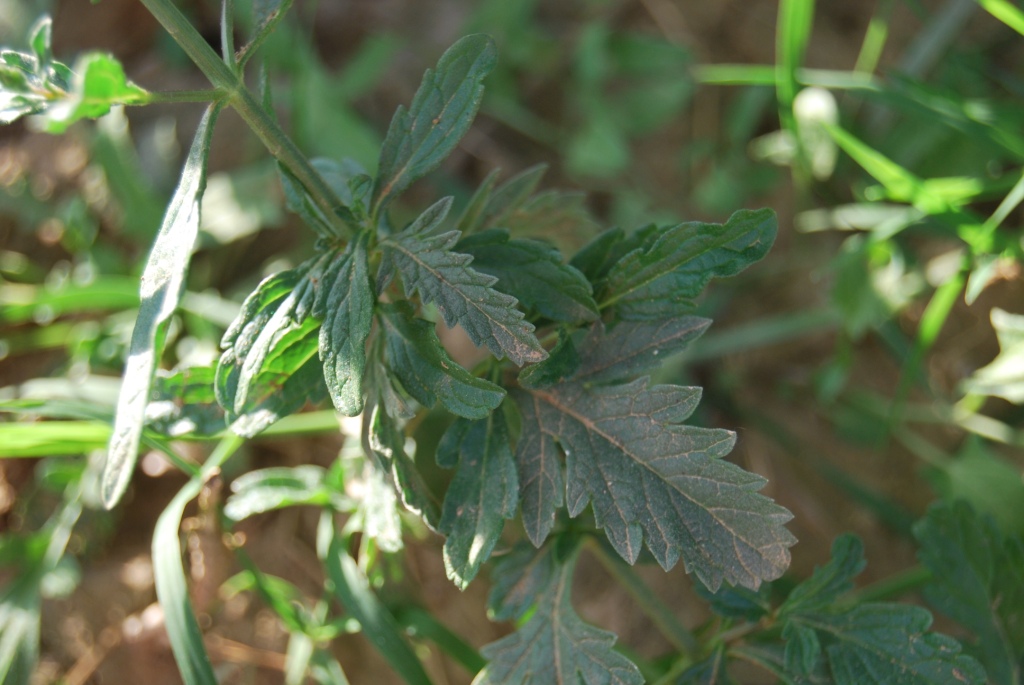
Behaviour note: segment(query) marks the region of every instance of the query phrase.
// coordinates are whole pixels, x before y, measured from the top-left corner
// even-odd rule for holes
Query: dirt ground
[[[813,400],[813,375],[834,354],[835,329],[825,327],[799,339],[699,364],[689,374],[706,388],[704,422],[740,433],[733,459],[770,480],[764,492],[795,513],[789,528],[800,541],[793,551],[792,573],[799,578],[827,559],[832,539],[851,530],[865,539],[868,562],[864,583],[906,568],[915,561],[911,543],[827,478],[827,467],[842,470],[912,513],[919,514],[934,495],[921,478],[922,463],[895,444],[872,444],[844,438]],[[88,519],[72,545],[83,552],[82,583],[70,599],[44,602],[40,682],[180,684],[155,600],[149,546],[156,518],[184,481],[173,471],[153,476],[138,473],[127,503],[117,511],[115,522]],[[410,97],[424,66],[422,59],[451,43],[475,4],[468,1],[319,0],[314,35],[326,62],[341,65],[367,37],[387,31],[409,42],[390,74],[359,108],[383,129],[394,106]],[[768,0],[720,0],[700,4],[683,0],[578,1],[545,5],[538,14],[571,35],[581,18],[603,11],[621,25],[661,35],[690,47],[699,63],[773,63],[776,3]],[[798,199],[785,181],[748,205],[775,207],[780,219],[780,238],[772,254],[736,285],[713,330],[724,330],[773,314],[817,309],[828,305],[826,266],[843,238],[833,234],[801,235],[792,230]],[[215,596],[215,582],[233,572],[228,552],[214,543],[203,548],[209,573],[195,588],[209,649],[222,683],[282,683],[287,634],[260,600],[246,592],[227,600]],[[62,1],[55,8],[55,47],[59,56],[99,47],[117,55],[137,83],[156,89],[203,87],[200,75],[167,66],[160,53],[161,30],[136,0]],[[724,88],[703,88],[680,119],[637,146],[633,162],[658,203],[677,215],[705,218],[692,193],[708,169],[679,166],[665,151],[680,149],[698,140],[724,140],[722,117],[736,93]],[[477,648],[507,633],[511,627],[486,620],[486,578],[460,593],[445,577],[438,539],[411,540],[406,554],[407,575],[396,590],[414,598]],[[295,509],[252,519],[243,526],[247,552],[265,572],[287,578],[312,597],[318,594],[323,575],[314,551],[315,515]],[[648,657],[670,648],[631,599],[592,558],[583,557],[577,579],[576,605],[587,620],[619,634],[623,644]],[[466,148],[447,167],[474,183],[496,165],[511,173],[541,160],[552,164],[546,186],[576,187],[554,153],[482,116]],[[1020,285],[1004,284],[989,290],[974,310],[957,309],[930,362],[933,376],[952,384],[995,354],[989,327],[976,313],[1021,297]],[[819,3],[807,64],[820,68],[848,68],[854,63],[875,2]],[[75,185],[80,166],[55,162],[74,140],[32,134],[20,125],[0,130],[0,161],[34,171],[56,187]],[[340,437],[257,441],[246,447],[236,468],[332,462],[344,440]],[[681,567],[666,574],[654,565],[638,571],[690,627],[706,618]],[[380,657],[358,635],[338,639],[335,650],[352,684],[397,682]],[[892,395],[900,371],[879,343],[869,339],[857,345],[851,377],[886,396]],[[11,525],[12,497],[31,476],[30,461],[0,462],[0,528]],[[882,64],[893,62],[921,24],[901,2]],[[0,234],[10,248],[34,254],[42,264],[60,259],[60,251],[6,225]],[[55,363],[52,358],[30,356],[0,367],[2,385],[45,374]],[[470,677],[457,665],[433,652],[425,660],[438,684],[469,683]],[[233,148],[231,136],[217,135],[212,167],[228,168],[252,152]],[[186,1],[215,41],[218,11],[213,2]],[[181,132],[198,113],[194,107],[133,113],[133,127],[169,111],[182,118]],[[557,103],[546,100],[555,82],[536,85],[536,101],[523,104],[557,116]],[[250,258],[255,261],[295,240],[280,232]],[[952,451],[962,436],[939,430],[930,438]],[[607,190],[596,188],[590,203],[599,218],[607,208]],[[901,325],[912,332],[920,308],[912,310]],[[778,125],[769,116],[759,125],[764,133]],[[971,28],[981,41],[989,28]]]

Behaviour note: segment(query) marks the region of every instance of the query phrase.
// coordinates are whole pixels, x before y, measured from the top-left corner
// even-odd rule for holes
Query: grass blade
[[[185,685],[218,685],[216,680],[188,594],[188,587],[182,563],[182,553],[179,536],[179,528],[185,507],[201,490],[203,485],[238,448],[242,443],[242,438],[229,434],[218,445],[204,465],[200,473],[188,481],[161,514],[155,527],[152,545],[152,554],[155,585],[158,599],[164,614],[166,628],[175,658]]]
[[[205,169],[212,131],[219,109],[219,105],[211,105],[201,121],[182,173],[179,185],[171,201],[143,273],[140,290],[141,302],[124,374],[124,381],[118,402],[113,432],[101,482],[103,503],[108,509],[113,508],[124,493],[133,471],[143,430],[145,411],[150,396],[150,387],[163,347],[163,325],[174,312],[184,291],[185,278],[192,249],[198,232],[200,199],[205,187]]]
[[[980,5],[993,16],[1012,28],[1020,34],[1024,35],[1024,12],[1007,0],[978,0]]]

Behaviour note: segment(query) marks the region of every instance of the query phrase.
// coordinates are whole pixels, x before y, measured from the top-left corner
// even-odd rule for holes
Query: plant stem
[[[170,0],[140,0],[218,90],[224,91],[228,103],[234,107],[272,155],[298,179],[322,213],[333,222],[334,234],[327,237],[339,237],[350,232],[337,215],[334,209],[342,204],[330,188],[301,152],[245,86],[241,79],[213,50],[198,32]]]
[[[920,588],[933,578],[930,570],[922,566],[918,565],[889,577],[864,587],[854,593],[855,598],[859,602],[878,601],[901,596],[909,592]]]
[[[150,92],[146,100],[135,104],[146,105],[156,103],[184,103],[201,102],[205,103],[217,101],[226,97],[226,93],[221,89],[216,88],[214,89],[188,90],[154,92]]]
[[[699,646],[695,637],[666,607],[665,603],[654,594],[647,585],[628,564],[607,552],[596,538],[590,538],[588,547],[612,577],[624,587],[656,626],[673,646],[691,658],[698,652]]]

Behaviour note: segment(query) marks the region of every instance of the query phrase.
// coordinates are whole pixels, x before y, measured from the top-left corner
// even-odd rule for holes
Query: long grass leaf
[[[182,173],[178,188],[172,198],[143,273],[140,290],[141,303],[131,343],[115,418],[114,429],[101,482],[103,503],[109,509],[116,504],[126,489],[136,462],[152,380],[162,351],[164,325],[176,309],[183,293],[189,260],[199,227],[200,201],[206,182],[206,164],[212,131],[220,106],[212,104],[201,121]]]

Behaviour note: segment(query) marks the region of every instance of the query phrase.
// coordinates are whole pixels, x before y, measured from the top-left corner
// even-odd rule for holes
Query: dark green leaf
[[[536,364],[526,367],[518,376],[518,383],[525,388],[542,388],[557,384],[574,375],[580,366],[581,360],[571,336],[563,330],[559,330],[559,341],[550,352],[548,359]]]
[[[780,609],[780,615],[818,610],[830,605],[841,595],[851,590],[853,586],[852,579],[861,573],[866,564],[863,557],[863,546],[859,538],[851,534],[844,534],[837,538],[832,545],[831,558],[827,564],[816,569],[810,578],[800,583],[790,594]]]
[[[959,622],[976,637],[971,651],[985,666],[991,682],[1000,685],[1020,684],[1024,657],[1024,547],[1018,537],[1003,537],[990,518],[977,515],[966,503],[933,505],[925,518],[913,528],[920,545],[919,558],[932,573],[933,579],[924,589],[925,599],[935,608]]]
[[[586,208],[586,194],[579,192],[567,192],[554,190],[537,194],[501,218],[501,227],[507,229],[513,236],[520,235],[541,236],[564,248],[568,246],[575,248],[581,238],[593,234],[597,225]]]
[[[703,318],[691,316],[682,316],[654,322],[623,321],[619,323],[610,331],[606,331],[601,322],[595,323],[581,346],[584,350],[583,361],[574,379],[581,383],[606,383],[636,376],[656,369],[662,365],[666,359],[684,349],[706,331],[711,321]]]
[[[395,419],[379,404],[375,404],[370,419],[370,433],[368,437],[368,446],[373,454],[385,469],[389,469],[404,506],[411,511],[419,515],[430,528],[437,530],[440,518],[440,506],[413,461],[405,451],[405,435],[395,423]]]
[[[421,218],[394,239],[382,243],[401,273],[406,294],[411,297],[418,291],[425,302],[436,304],[448,326],[460,325],[477,346],[486,346],[499,358],[506,356],[518,365],[542,360],[547,356],[534,334],[534,326],[525,320],[515,298],[500,292],[492,287],[497,279],[470,268],[471,256],[451,251],[459,237],[458,231],[434,235],[429,233],[443,218],[450,203],[443,200],[427,210]]]
[[[413,182],[438,166],[452,151],[469,128],[479,107],[483,91],[482,81],[495,65],[497,57],[494,43],[489,37],[478,34],[464,37],[446,51],[433,70],[427,70],[409,109],[399,107],[392,120],[382,148],[372,203],[374,215]]]
[[[459,416],[472,419],[484,418],[501,403],[505,393],[499,386],[474,376],[453,361],[444,350],[431,323],[414,317],[412,306],[407,302],[401,302],[379,305],[380,319],[386,338],[388,366],[408,393],[422,405],[432,408],[439,400],[446,409]]]
[[[310,162],[342,204],[334,208],[336,215],[353,227],[358,226],[366,216],[367,190],[365,181],[369,179],[361,165],[350,159],[344,159],[340,163],[332,159],[316,158]],[[321,236],[332,238],[336,235],[335,222],[325,215],[300,182],[282,164],[277,165],[288,209],[300,216],[306,224]]]
[[[491,574],[493,583],[488,599],[488,608],[493,621],[518,620],[541,598],[543,590],[552,582],[557,569],[553,550],[555,545],[550,545],[539,551],[524,541],[515,545],[509,553],[497,559]]]
[[[514,297],[523,305],[554,321],[567,322],[592,321],[598,317],[598,308],[592,297],[590,284],[582,274],[574,268],[563,263],[561,255],[557,249],[541,241],[522,239],[509,239],[508,231],[493,229],[466,237],[455,245],[455,250],[473,257],[472,265],[475,270],[498,278],[493,288]]]
[[[521,208],[535,190],[547,168],[546,164],[539,164],[525,170],[491,192],[498,172],[490,174],[472,198],[458,225],[458,230],[464,234],[502,226],[511,213]]]
[[[770,584],[764,584],[756,591],[741,587],[737,587],[724,583],[716,592],[712,593],[702,584],[698,582],[694,584],[694,591],[703,599],[708,602],[711,608],[716,614],[728,618],[741,618],[750,621],[756,621],[769,613],[772,609],[770,598]]]
[[[725,645],[722,644],[703,660],[695,664],[682,673],[676,682],[680,685],[726,685],[732,681],[728,678],[725,665],[726,657]]]
[[[491,661],[474,681],[474,685],[518,685],[522,683],[541,683],[557,685],[639,685],[644,679],[633,663],[612,649],[616,638],[614,634],[583,623],[571,605],[571,586],[573,563],[566,563],[559,568],[537,599],[537,610],[526,623],[514,633],[483,648],[482,653]]]
[[[310,465],[261,469],[248,472],[234,481],[231,486],[232,494],[228,499],[223,514],[236,522],[254,515],[281,508],[300,505],[332,506],[338,509],[345,509],[347,504],[342,496],[332,490],[325,482],[326,473],[322,467]]]
[[[364,233],[351,242],[345,253],[336,256],[325,270],[313,311],[314,316],[322,319],[319,338],[319,353],[327,386],[336,409],[344,415],[355,416],[363,410],[363,378],[366,361],[365,346],[372,327],[374,299],[370,284]]]
[[[333,536],[324,562],[336,596],[348,613],[360,623],[363,634],[384,657],[394,670],[410,685],[430,685],[430,680],[411,647],[402,637],[399,625],[373,592],[365,576],[345,550],[340,537]]]
[[[790,622],[785,625],[782,636],[786,643],[784,656],[786,672],[802,676],[806,676],[814,671],[819,662],[821,650],[821,645],[814,630],[798,623]]]
[[[629,319],[656,319],[688,312],[693,309],[695,299],[712,278],[732,276],[763,257],[773,243],[777,229],[775,214],[769,208],[755,211],[741,210],[732,215],[725,224],[683,223],[660,231],[656,240],[628,254],[616,263],[609,272],[606,296],[602,306],[615,305],[620,316]]]
[[[447,574],[462,590],[475,577],[482,563],[488,559],[501,534],[505,520],[515,516],[518,500],[518,486],[516,470],[503,412],[494,410],[486,418],[474,421],[457,418],[444,435],[437,449],[437,461],[441,467],[457,469],[445,497],[439,528],[445,536],[444,557]]]
[[[226,429],[225,412],[217,402],[214,388],[215,380],[215,368],[208,366],[183,368],[173,373],[158,371],[153,382],[150,401],[146,409],[146,427],[169,437],[179,437],[187,435],[212,436]]]
[[[654,241],[650,240],[657,237],[659,229],[653,224],[627,235],[621,228],[613,228],[602,232],[576,253],[569,263],[584,273],[591,282],[596,284],[604,280],[614,265],[622,258],[638,248]]]
[[[215,106],[207,109],[198,129],[177,188],[172,198],[142,275],[140,290],[141,302],[123,378],[109,450],[102,478],[102,498],[106,507],[112,508],[124,493],[133,472],[143,428],[152,379],[163,350],[163,325],[174,312],[184,291],[187,268],[199,227],[200,203],[206,180],[205,167],[214,123],[219,109]]]
[[[292,270],[273,275],[264,280],[243,304],[242,310],[221,341],[225,349],[218,364],[216,378],[217,399],[227,412],[233,431],[246,437],[253,436],[280,418],[299,409],[308,401],[317,401],[325,395],[324,371],[317,354],[319,346],[319,322],[311,316],[327,257],[317,257]]]

